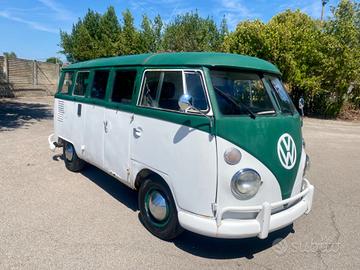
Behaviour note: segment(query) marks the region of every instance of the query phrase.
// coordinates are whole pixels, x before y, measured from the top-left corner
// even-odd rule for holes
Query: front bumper
[[[183,211],[178,211],[178,218],[182,227],[196,233],[212,237],[223,238],[244,238],[257,236],[262,239],[266,238],[270,232],[283,228],[292,223],[304,214],[308,214],[312,206],[314,188],[305,178],[305,188],[298,194],[290,198],[277,202],[271,203],[265,202],[261,205],[240,207],[225,207],[218,210],[216,214],[216,218],[210,218]],[[249,213],[256,212],[256,219],[223,219],[224,214],[230,212]],[[285,209],[278,212],[273,211],[282,207]]]

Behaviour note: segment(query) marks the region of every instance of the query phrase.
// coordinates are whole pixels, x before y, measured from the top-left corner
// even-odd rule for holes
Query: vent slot
[[[57,121],[62,122],[63,122],[64,119],[65,107],[64,101],[60,101],[62,100],[58,101],[58,108],[57,117]]]

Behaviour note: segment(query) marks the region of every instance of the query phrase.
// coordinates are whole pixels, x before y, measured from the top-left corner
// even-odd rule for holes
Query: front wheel
[[[74,146],[71,143],[67,142],[64,141],[63,148],[63,154],[65,165],[67,169],[73,172],[78,172],[82,170],[85,164],[85,162],[78,157],[75,150]]]
[[[140,210],[140,218],[146,228],[154,235],[164,240],[170,240],[176,238],[183,230],[178,221],[176,206],[171,193],[167,185],[160,181],[153,179],[146,179],[140,187],[138,195],[138,202]]]

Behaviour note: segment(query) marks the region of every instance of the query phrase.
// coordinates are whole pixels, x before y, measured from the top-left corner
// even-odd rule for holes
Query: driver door
[[[194,111],[186,113],[179,110],[178,99],[185,93],[191,94],[193,98],[193,105],[200,109],[206,114],[211,111],[206,94],[201,71],[168,70],[156,71],[145,71],[140,100],[135,112],[134,119],[131,125],[132,131],[130,138],[131,158],[132,162],[143,164],[147,168],[161,172],[168,176],[168,184],[179,207],[197,214],[212,216],[211,204],[215,202],[216,194],[217,165],[216,160],[216,141],[214,136],[210,135],[210,126],[209,119],[203,115]]]

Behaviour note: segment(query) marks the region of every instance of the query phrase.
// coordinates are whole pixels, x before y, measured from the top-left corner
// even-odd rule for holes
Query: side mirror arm
[[[213,131],[214,124],[213,117],[206,114],[197,108],[191,105],[189,105],[188,109],[185,110],[185,112],[188,112],[189,108],[190,109],[194,110],[204,116],[209,120],[210,130],[210,134],[214,136]]]

